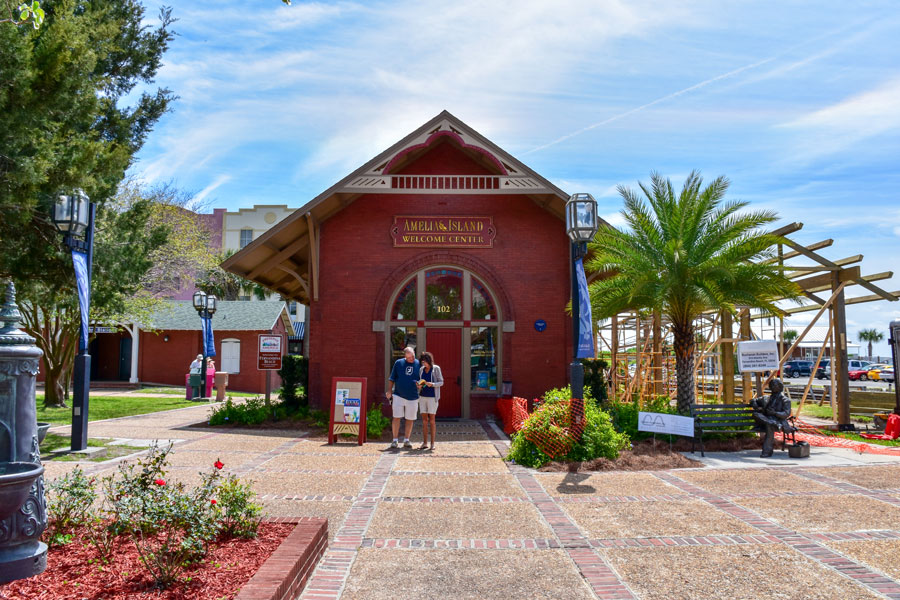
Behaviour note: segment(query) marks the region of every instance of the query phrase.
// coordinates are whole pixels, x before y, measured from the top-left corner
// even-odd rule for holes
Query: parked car
[[[893,367],[890,365],[881,363],[879,364],[870,364],[867,373],[868,378],[874,381],[889,380],[893,381]],[[886,369],[890,369],[890,380],[882,376],[882,374]]]
[[[848,373],[852,373],[856,371],[866,370],[868,379],[871,379],[871,375],[867,372],[871,369],[872,362],[863,360],[853,359],[848,361]],[[831,378],[831,360],[823,359],[820,363],[819,367],[816,372],[816,378],[821,379]],[[852,375],[849,379],[854,379]]]
[[[888,382],[895,382],[895,376],[894,369],[891,365],[881,370],[879,374],[880,380]]]
[[[848,378],[852,381],[865,381],[869,379],[868,373],[870,369],[868,366],[863,368],[851,369],[848,372]]]
[[[810,376],[814,362],[804,360],[792,360],[785,363],[783,370],[785,376],[791,377]]]
[[[825,379],[830,377],[830,370],[829,366],[831,361],[827,359],[820,360],[820,362],[815,375],[816,379]]]

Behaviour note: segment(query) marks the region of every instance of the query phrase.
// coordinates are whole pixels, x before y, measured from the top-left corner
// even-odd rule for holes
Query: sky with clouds
[[[232,209],[266,202],[298,207],[445,108],[571,194],[583,190],[595,195],[608,222],[620,223],[617,184],[634,185],[656,170],[679,184],[693,168],[709,179],[725,174],[731,181],[730,197],[778,211],[784,223],[802,221],[805,228],[791,237],[806,244],[832,237],[835,245],[821,252],[832,259],[863,253],[864,274],[900,269],[900,5],[894,0],[850,2],[734,1],[565,0],[316,2],[297,0],[289,8],[277,0],[171,1],[177,34],[156,81],[180,96],[172,112],[164,116],[140,153],[132,172],[148,182],[171,181],[212,205]],[[885,330],[889,320],[900,317],[900,301],[847,307],[850,338],[863,326]],[[890,290],[900,290],[900,275],[880,284]],[[148,24],[158,5],[146,0]]]

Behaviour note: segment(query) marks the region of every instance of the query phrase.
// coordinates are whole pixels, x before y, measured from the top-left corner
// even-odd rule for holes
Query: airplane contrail
[[[755,62],[703,81],[693,85],[613,116],[558,138],[550,142],[534,148],[522,154],[525,155],[545,149],[589,131],[653,106],[710,84],[733,76],[747,70],[753,69],[775,60],[774,56]]]
[[[872,21],[872,19],[867,19],[861,22],[852,23],[834,31],[823,33],[803,42],[794,45],[772,56],[743,66],[700,82],[691,86],[669,94],[637,107],[628,110],[558,138],[550,142],[536,147],[521,154],[527,155],[553,146],[586,132],[605,125],[666,101],[703,87],[715,82],[732,77],[745,71],[756,68],[773,61],[777,58],[820,39],[841,33]]]

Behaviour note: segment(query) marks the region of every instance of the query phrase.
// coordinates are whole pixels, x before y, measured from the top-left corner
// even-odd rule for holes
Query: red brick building
[[[311,403],[324,406],[334,376],[367,377],[370,402],[383,396],[391,364],[408,344],[433,353],[446,378],[438,417],[479,417],[491,413],[506,381],[515,395],[533,397],[567,382],[567,365],[571,357],[571,321],[563,312],[570,295],[569,245],[564,226],[564,207],[568,195],[445,111],[299,209],[222,265],[229,270],[310,306],[307,330]]]
[[[114,328],[95,328],[96,335],[91,344],[92,366],[92,381],[119,385],[132,379],[144,386],[156,384],[183,386],[190,364],[202,350],[200,319],[190,301],[166,301],[162,307],[151,316],[151,322],[146,329],[133,328],[128,331],[118,331]],[[284,301],[218,301],[218,309],[212,320],[214,334],[216,371],[229,372],[229,390],[264,393],[266,388],[266,371],[258,371],[257,354],[258,335],[272,333],[284,336],[284,347],[286,351],[288,337],[295,334]],[[280,387],[280,377],[272,372],[272,391]],[[131,369],[134,363],[137,369],[136,378],[131,378]],[[132,331],[137,331],[137,344],[132,344]],[[137,348],[137,360],[132,362],[133,348]]]

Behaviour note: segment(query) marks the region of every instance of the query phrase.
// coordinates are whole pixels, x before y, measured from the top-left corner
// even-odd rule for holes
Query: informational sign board
[[[275,334],[259,334],[258,345],[258,370],[280,370],[282,367],[282,360],[284,345],[283,335]]]
[[[695,433],[694,424],[694,418],[670,414],[646,412],[640,411],[639,415],[638,430],[647,432],[677,435],[687,437],[694,437]]]
[[[362,445],[366,440],[366,408],[367,378],[339,377],[332,378],[330,417],[328,443],[334,444],[339,434],[345,433],[352,434],[357,436],[358,445]]]
[[[738,366],[739,372],[755,372],[774,371],[779,368],[779,354],[777,342],[773,340],[763,340],[759,341],[742,341],[737,343],[737,348]]]

